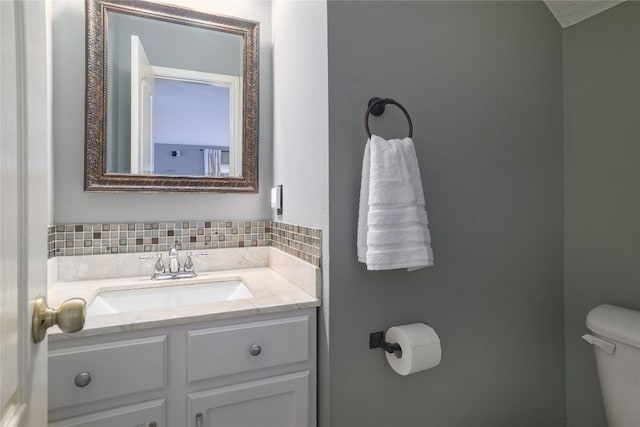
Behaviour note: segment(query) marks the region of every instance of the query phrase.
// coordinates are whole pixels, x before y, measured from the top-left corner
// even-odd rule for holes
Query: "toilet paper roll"
[[[387,360],[392,369],[401,375],[405,376],[417,372],[432,368],[438,365],[441,359],[441,351],[440,340],[434,329],[423,323],[416,323],[400,326],[396,326],[389,328],[385,335],[385,341],[392,343],[398,343],[401,348],[401,352],[391,353],[386,353]]]

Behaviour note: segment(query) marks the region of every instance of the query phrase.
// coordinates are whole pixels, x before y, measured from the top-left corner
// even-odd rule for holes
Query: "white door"
[[[138,36],[132,35],[131,40],[131,174],[154,174],[154,152],[152,132],[153,108],[154,74],[152,67]]]
[[[44,1],[16,0],[2,0],[0,4],[0,40],[1,44],[0,67],[0,260],[0,426],[19,426],[38,427],[45,426],[47,421],[47,349],[46,340],[39,344],[33,342],[31,332],[32,301],[39,295],[47,295],[47,229],[49,222],[49,140],[50,136],[49,55],[50,32],[49,3]]]

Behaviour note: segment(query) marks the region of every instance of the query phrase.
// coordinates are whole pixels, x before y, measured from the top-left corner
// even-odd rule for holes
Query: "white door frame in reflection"
[[[228,105],[229,111],[229,176],[240,176],[242,172],[242,78],[237,76],[204,72],[182,69],[157,66],[151,65],[154,78],[168,79],[194,83],[207,84],[227,88],[229,93]],[[134,148],[143,144],[140,135],[152,134],[151,129],[137,133],[138,139],[132,134],[131,146],[133,155]],[[135,111],[132,103],[132,116],[140,115],[140,111]],[[153,120],[144,122],[146,126],[153,126]],[[132,173],[134,169],[134,156],[132,155],[131,161]],[[135,160],[138,164],[141,160],[136,158]],[[137,173],[144,173],[143,170]]]

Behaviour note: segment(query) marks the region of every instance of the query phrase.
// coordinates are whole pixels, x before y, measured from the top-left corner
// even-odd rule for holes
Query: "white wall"
[[[328,420],[328,329],[329,297],[328,208],[328,77],[327,4],[325,0],[298,1],[276,0],[272,2],[274,105],[273,129],[274,133],[273,185],[283,184],[283,215],[278,217],[273,213],[273,218],[289,223],[321,228],[323,233],[322,269],[323,273],[323,305],[319,317],[318,359],[319,363],[318,376],[319,418]]]
[[[54,0],[52,13],[53,31],[53,144],[54,166],[54,223],[111,222],[196,219],[248,219],[267,218],[270,214],[268,198],[272,180],[272,152],[271,3],[267,1],[164,0],[186,7],[211,13],[240,17],[260,22],[260,57],[259,194],[242,194],[202,193],[198,194],[148,193],[87,193],[83,191],[84,178],[85,32],[85,2],[81,0]]]
[[[282,184],[284,188],[284,208],[281,220],[290,223],[323,228],[328,222],[328,95],[326,1],[307,1],[303,2],[275,0],[272,9],[273,37],[274,121],[274,185]]]

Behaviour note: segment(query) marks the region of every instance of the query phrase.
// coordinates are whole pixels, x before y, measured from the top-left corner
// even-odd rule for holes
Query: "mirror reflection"
[[[254,193],[258,192],[259,54],[259,23],[241,18],[218,15],[157,2],[138,0],[86,0],[87,25],[86,66],[85,191],[239,192]]]
[[[242,176],[242,102],[243,36],[109,11],[107,15],[107,122],[106,173],[125,173],[151,175],[234,177]]]

